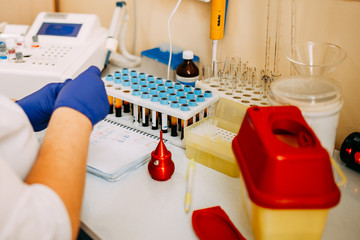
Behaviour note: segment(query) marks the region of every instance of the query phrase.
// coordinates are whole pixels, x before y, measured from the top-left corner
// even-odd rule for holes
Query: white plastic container
[[[271,105],[294,105],[299,107],[306,121],[316,134],[322,145],[328,152],[330,156],[332,156],[335,144],[336,134],[339,118],[339,114],[343,104],[343,100],[341,94],[341,88],[339,84],[330,78],[324,77],[290,76],[292,77],[281,78],[277,80],[272,84],[268,99]]]

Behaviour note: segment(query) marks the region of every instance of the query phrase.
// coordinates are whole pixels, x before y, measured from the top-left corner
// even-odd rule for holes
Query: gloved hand
[[[66,84],[60,91],[56,100],[54,110],[60,107],[67,107],[72,108],[80,112],[89,118],[93,125],[105,118],[109,111],[109,104],[104,84],[100,77],[101,73],[99,69],[95,66],[91,66],[77,77],[73,80]]]
[[[34,131],[40,131],[46,128],[47,126],[54,108],[55,101],[59,92],[67,83],[72,80],[69,79],[63,83],[52,83],[48,84],[39,90],[21,99],[16,102],[20,105],[25,112],[29,119],[33,127]]]

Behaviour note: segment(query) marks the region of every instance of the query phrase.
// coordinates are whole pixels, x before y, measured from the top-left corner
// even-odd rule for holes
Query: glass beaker
[[[324,42],[304,42],[295,44],[286,52],[286,58],[290,61],[292,65],[295,69],[298,75],[313,76],[322,76],[327,74],[334,70],[346,57],[346,53],[345,50],[338,46],[330,43]]]

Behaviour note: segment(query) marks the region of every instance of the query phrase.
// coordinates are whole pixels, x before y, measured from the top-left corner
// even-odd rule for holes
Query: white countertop
[[[215,206],[219,206],[225,211],[242,235],[249,240],[253,239],[252,230],[244,211],[241,200],[240,183],[240,178],[233,178],[197,163],[193,188],[193,198],[190,212],[185,214],[184,205],[186,182],[186,172],[189,161],[186,157],[184,150],[175,146],[170,146],[169,149],[172,153],[175,166],[175,171],[171,179],[165,182],[159,182],[152,179],[147,171],[147,164],[133,172],[123,179],[117,182],[109,182],[87,173],[82,215],[82,228],[92,237],[96,239],[193,239],[198,239],[192,227],[191,218],[193,210],[201,209]],[[340,203],[329,211],[328,219],[322,239],[348,239],[360,239],[360,174],[344,166],[339,159],[339,152],[335,151],[334,158],[347,177],[347,184],[339,188],[342,194]]]

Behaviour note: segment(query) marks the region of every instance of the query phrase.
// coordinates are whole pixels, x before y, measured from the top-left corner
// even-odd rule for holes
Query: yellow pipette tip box
[[[228,99],[223,98],[219,100],[216,110],[215,115],[207,117],[196,123],[185,128],[184,139],[186,150],[186,155],[189,159],[193,158],[197,162],[232,177],[239,177],[239,168],[231,147],[232,140],[235,137],[239,130],[248,107],[240,103],[235,102]]]

